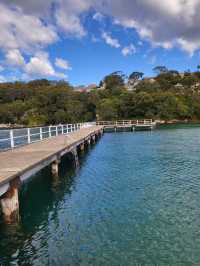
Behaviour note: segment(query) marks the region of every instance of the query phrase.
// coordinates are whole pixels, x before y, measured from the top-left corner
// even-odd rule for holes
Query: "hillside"
[[[99,87],[88,92],[77,91],[67,83],[63,81],[57,82],[51,82],[47,80],[36,80],[25,83],[20,82],[10,83],[0,83],[0,124],[21,124],[29,126],[50,124],[63,123],[68,123],[84,121],[92,121],[96,119],[106,120],[140,118],[149,118],[167,120],[177,119],[180,120],[200,120],[200,72],[191,73],[187,72],[181,74],[176,71],[161,72],[154,78],[142,78],[141,76],[133,75],[127,79],[121,72],[115,72],[105,77],[100,84]]]

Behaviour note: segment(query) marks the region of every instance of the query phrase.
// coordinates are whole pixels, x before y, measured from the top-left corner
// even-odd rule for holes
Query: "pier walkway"
[[[19,215],[18,189],[21,183],[22,182],[46,166],[51,165],[53,174],[58,175],[58,165],[62,156],[67,153],[71,152],[74,157],[74,161],[77,163],[78,158],[77,151],[78,149],[83,150],[85,145],[90,145],[91,142],[95,142],[103,133],[103,126],[91,125],[92,126],[83,127],[74,132],[45,139],[41,141],[33,143],[10,150],[4,151],[0,153],[0,199],[1,207],[4,217],[7,222],[11,222],[13,220],[17,220]]]

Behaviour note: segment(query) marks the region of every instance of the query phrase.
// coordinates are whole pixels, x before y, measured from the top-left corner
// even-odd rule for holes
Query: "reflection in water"
[[[60,170],[59,178],[53,178],[50,173],[50,168],[45,169],[23,186],[20,195],[20,204],[21,222],[17,225],[7,226],[0,223],[0,265],[96,265],[116,266],[121,265],[199,265],[200,257],[199,253],[200,245],[199,235],[200,221],[200,148],[200,128],[174,128],[173,130],[167,129],[148,132],[105,134],[101,140],[84,156],[80,153],[82,157],[79,171],[75,172],[70,158],[64,157]]]

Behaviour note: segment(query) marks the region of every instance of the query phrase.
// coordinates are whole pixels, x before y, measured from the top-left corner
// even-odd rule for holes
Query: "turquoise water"
[[[20,193],[21,221],[19,225],[6,226],[0,223],[0,265],[84,265],[106,266],[147,265],[200,265],[200,127],[183,127],[166,128],[149,132],[143,132],[109,133],[104,135],[99,142],[82,157],[80,168],[76,173],[66,157],[62,162],[60,178],[56,179],[51,177],[49,168],[45,169],[23,187]]]

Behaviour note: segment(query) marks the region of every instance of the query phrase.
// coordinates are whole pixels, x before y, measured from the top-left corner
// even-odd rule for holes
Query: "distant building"
[[[178,88],[182,89],[184,86],[182,85],[184,84],[178,83],[174,85],[174,87],[180,89]]]
[[[147,81],[151,83],[155,83],[156,82],[155,78],[151,77],[147,77],[143,79],[143,81]]]
[[[95,84],[91,84],[86,86],[82,85],[79,86],[75,87],[74,86],[74,90],[80,92],[89,92],[93,89],[97,88],[97,85]]]
[[[142,82],[147,82],[152,83],[156,82],[155,78],[151,77],[147,77],[142,79],[134,81],[129,81],[125,84],[125,88],[129,91],[133,91],[136,90],[137,86]]]
[[[98,90],[105,90],[106,89],[106,85],[104,81],[103,83],[99,88],[98,86]]]

